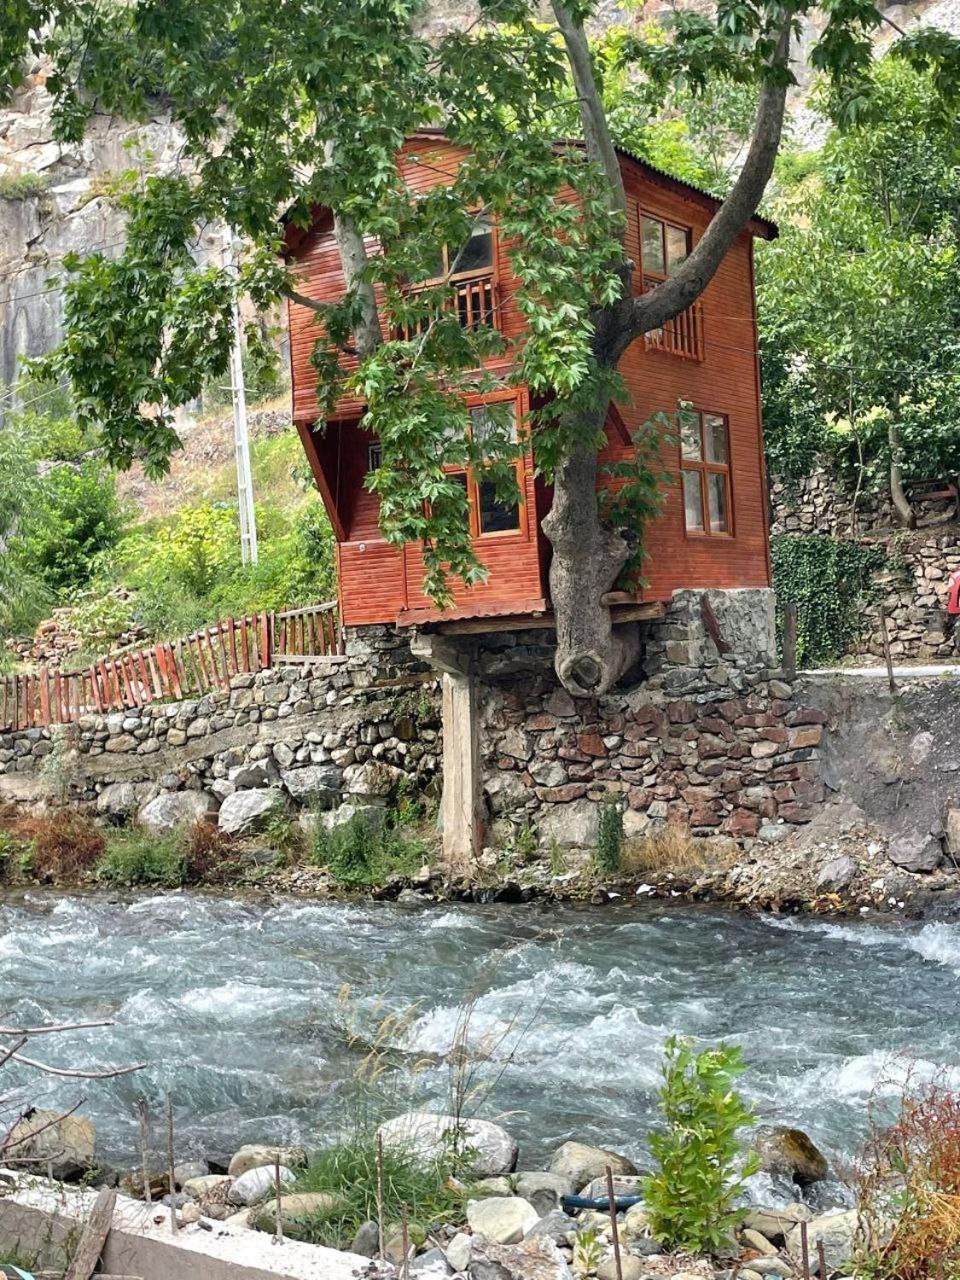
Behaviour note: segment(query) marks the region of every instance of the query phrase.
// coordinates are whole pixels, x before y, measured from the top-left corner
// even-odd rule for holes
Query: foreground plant
[[[868,1142],[860,1168],[857,1188],[861,1251],[860,1274],[880,1280],[925,1280],[929,1277],[953,1278],[960,1275],[960,1093],[938,1085],[926,1085],[912,1090],[908,1082],[895,1123],[875,1129]]]
[[[674,1035],[665,1042],[664,1083],[657,1096],[665,1128],[650,1137],[650,1147],[658,1169],[644,1180],[644,1195],[653,1236],[670,1248],[696,1253],[728,1254],[744,1211],[733,1207],[745,1188],[745,1179],[759,1168],[754,1155],[742,1162],[741,1130],[755,1123],[755,1115],[732,1086],[746,1068],[740,1047],[724,1045],[695,1052],[692,1040]]]

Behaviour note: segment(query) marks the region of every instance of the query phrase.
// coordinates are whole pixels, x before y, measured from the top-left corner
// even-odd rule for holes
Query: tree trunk
[[[896,515],[901,524],[908,529],[914,529],[916,525],[916,515],[904,491],[902,479],[902,448],[899,435],[899,429],[892,420],[888,430],[890,450],[890,492]]]
[[[596,697],[612,687],[637,656],[636,628],[614,628],[609,608],[602,603],[603,594],[611,590],[628,555],[627,545],[617,533],[603,527],[598,508],[596,489],[598,465],[597,453],[581,452],[573,454],[556,472],[552,508],[541,524],[553,548],[550,570],[550,588],[557,629],[556,671],[564,687],[575,697]]]

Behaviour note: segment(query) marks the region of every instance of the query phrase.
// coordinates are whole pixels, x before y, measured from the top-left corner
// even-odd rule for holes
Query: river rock
[[[546,1172],[522,1172],[514,1176],[516,1193],[531,1203],[541,1217],[557,1207],[562,1196],[572,1194],[574,1189],[571,1179],[562,1175]]]
[[[857,1210],[847,1210],[817,1216],[810,1221],[807,1229],[812,1268],[816,1272],[818,1268],[816,1241],[822,1238],[827,1265],[830,1271],[840,1268],[852,1256],[857,1228]],[[788,1235],[786,1244],[788,1252],[796,1259],[801,1258],[801,1238],[799,1224]]]
[[[311,1234],[312,1220],[336,1211],[341,1205],[340,1199],[334,1195],[322,1192],[284,1194],[281,1201],[281,1219],[285,1235],[293,1239],[306,1239]],[[274,1233],[276,1223],[276,1201],[268,1201],[257,1206],[251,1216],[251,1225],[257,1230]]]
[[[6,1140],[4,1162],[14,1168],[22,1164],[45,1173],[49,1167],[54,1178],[64,1181],[80,1177],[95,1167],[95,1132],[93,1124],[86,1118],[75,1114],[61,1118],[59,1112],[46,1110],[31,1110],[13,1126]]]
[[[506,1197],[514,1194],[514,1186],[510,1178],[503,1176],[478,1179],[475,1185],[477,1193],[482,1195]]]
[[[773,1243],[782,1243],[789,1232],[801,1221],[809,1222],[814,1216],[808,1207],[798,1202],[784,1207],[771,1208],[752,1207],[746,1212],[743,1222],[744,1228],[756,1231]]]
[[[364,1257],[372,1258],[376,1257],[379,1251],[379,1230],[378,1223],[374,1220],[368,1220],[360,1225],[350,1245],[350,1251]]]
[[[455,1272],[462,1272],[466,1271],[471,1257],[473,1241],[472,1236],[464,1232],[458,1232],[447,1244],[445,1250],[447,1260]]]
[[[295,1169],[304,1166],[307,1162],[306,1152],[301,1148],[265,1145],[266,1144],[246,1144],[236,1151],[229,1162],[228,1175],[232,1178],[237,1178],[249,1170],[263,1166],[273,1167],[278,1159],[282,1166]]]
[[[605,1175],[606,1168],[610,1167],[614,1175],[635,1175],[638,1171],[635,1165],[626,1157],[608,1150],[591,1146],[575,1141],[568,1141],[561,1145],[551,1156],[548,1168],[550,1173],[568,1178],[579,1189],[594,1179]]]
[[[179,1215],[182,1222],[186,1224],[191,1224],[200,1221],[203,1215],[198,1204],[191,1202],[187,1202],[182,1208]]]
[[[223,800],[219,813],[218,823],[221,830],[230,835],[253,832],[261,828],[271,813],[281,804],[279,794],[274,788],[238,791],[228,796]]]
[[[182,1183],[182,1190],[188,1195],[197,1200],[203,1201],[216,1190],[226,1185],[232,1183],[232,1179],[227,1175],[219,1174],[205,1174],[202,1176],[189,1178]]]
[[[277,1175],[275,1166],[260,1166],[249,1170],[234,1179],[228,1193],[228,1199],[232,1204],[250,1207],[260,1202],[274,1189]],[[282,1183],[289,1185],[296,1181],[296,1174],[287,1167],[279,1165],[279,1178]]]
[[[165,834],[206,820],[217,812],[218,803],[213,796],[201,791],[174,791],[162,793],[146,803],[139,811],[138,818],[139,824],[153,834]]]
[[[794,1268],[785,1260],[778,1256],[769,1255],[751,1259],[749,1264],[750,1268],[761,1277],[780,1277],[788,1280],[796,1274]]]
[[[516,1245],[499,1245],[488,1240],[474,1240],[472,1254],[467,1270],[469,1280],[532,1280],[571,1280],[570,1268],[556,1245],[550,1239],[530,1239]]]
[[[434,1247],[415,1257],[409,1265],[407,1274],[413,1280],[443,1280],[447,1277],[452,1275],[454,1270],[451,1266],[444,1252],[438,1247]]]
[[[850,855],[841,855],[826,862],[819,873],[816,884],[817,888],[830,892],[838,892],[848,887],[855,879],[858,872],[858,865]]]
[[[623,1280],[639,1280],[647,1273],[647,1269],[641,1260],[629,1254],[622,1254],[620,1271],[618,1272],[616,1258],[612,1256],[602,1261],[597,1267],[596,1272],[597,1280],[617,1280],[621,1274]]]
[[[466,1211],[467,1222],[474,1235],[480,1235],[499,1244],[511,1244],[519,1242],[539,1220],[539,1215],[530,1203],[519,1197],[488,1197],[478,1200],[468,1200]]]
[[[642,1194],[643,1175],[615,1175],[613,1179],[615,1197],[637,1196]],[[606,1176],[602,1176],[591,1180],[579,1193],[586,1197],[593,1198],[606,1197],[608,1193]]]
[[[525,1239],[532,1239],[540,1237],[549,1238],[560,1247],[566,1245],[568,1236],[576,1227],[576,1221],[560,1209],[555,1209],[540,1218],[538,1222],[531,1227],[526,1234]]]
[[[649,1228],[649,1211],[643,1203],[630,1206],[624,1214],[623,1231],[624,1237],[631,1240],[647,1235]]]
[[[801,1130],[783,1126],[778,1126],[758,1131],[754,1143],[754,1149],[759,1157],[761,1169],[773,1175],[789,1178],[800,1186],[807,1186],[824,1179],[828,1173],[828,1164],[826,1159],[808,1136]]]
[[[415,1158],[427,1163],[437,1161],[449,1148],[448,1135],[460,1126],[463,1144],[475,1153],[469,1172],[475,1177],[496,1177],[515,1169],[518,1151],[517,1142],[501,1126],[486,1120],[471,1119],[458,1121],[455,1116],[416,1111],[400,1115],[381,1125],[378,1131],[384,1145],[404,1149]]]
[[[775,1256],[777,1252],[776,1248],[764,1234],[746,1226],[742,1231],[742,1240],[749,1248],[765,1256]]]
[[[942,860],[942,847],[939,839],[927,833],[916,831],[896,836],[889,842],[887,852],[889,859],[897,866],[905,870],[916,873],[928,873],[936,870]]]

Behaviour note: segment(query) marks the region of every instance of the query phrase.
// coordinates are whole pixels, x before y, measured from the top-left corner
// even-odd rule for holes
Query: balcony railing
[[[500,312],[498,304],[496,283],[491,276],[482,276],[455,282],[455,291],[444,299],[441,310],[457,312],[460,326],[473,331],[485,326],[500,329]],[[396,327],[393,333],[395,339],[409,340],[425,332],[432,320],[431,316],[424,316],[409,324]]]
[[[657,328],[644,334],[644,341],[647,349],[661,351],[683,358],[699,361],[704,360],[704,325],[702,304],[698,302]],[[659,284],[660,280],[644,278],[644,292],[651,290]]]

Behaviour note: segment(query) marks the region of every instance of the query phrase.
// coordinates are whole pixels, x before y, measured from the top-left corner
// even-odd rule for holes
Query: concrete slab
[[[167,1209],[118,1195],[111,1232],[105,1246],[102,1263],[104,1272],[139,1277],[143,1280],[273,1280],[384,1280],[397,1274],[390,1264],[373,1262],[365,1257],[289,1240],[276,1244],[269,1234],[210,1220],[185,1226],[173,1235]],[[8,1249],[36,1259],[39,1266],[56,1268],[66,1263],[98,1193],[0,1169],[0,1176],[11,1184],[0,1189],[0,1251]]]

